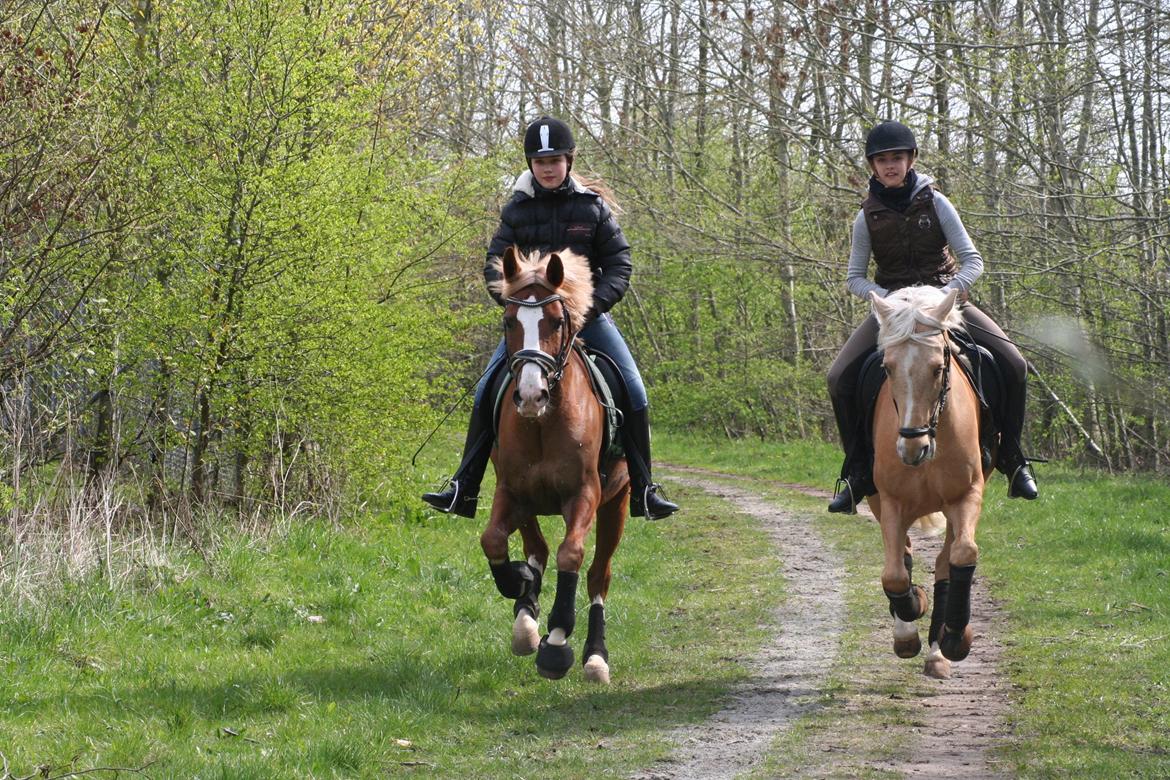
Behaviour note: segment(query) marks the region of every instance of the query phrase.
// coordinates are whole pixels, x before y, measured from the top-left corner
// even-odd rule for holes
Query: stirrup
[[[845,478],[838,478],[834,490],[835,495],[828,507],[828,512],[832,513],[853,514],[857,514],[856,508],[858,503],[855,498],[853,487],[849,480]],[[842,497],[846,498],[847,503],[839,501]]]
[[[651,521],[663,519],[678,511],[679,507],[659,493],[660,485],[652,483],[643,488],[640,496],[635,497],[635,493],[631,491],[631,516],[637,517],[642,516]],[[655,504],[655,511],[651,512],[651,503]]]
[[[445,484],[443,490],[424,494],[421,499],[436,509],[445,513],[451,513],[470,518],[475,517],[478,499],[478,494],[474,496],[467,496],[462,494],[463,485],[459,479],[449,479]]]
[[[1009,498],[1022,498],[1026,500],[1033,500],[1038,498],[1038,486],[1035,479],[1035,475],[1030,462],[1026,460],[1014,470],[1009,480],[1008,489],[1008,494]],[[1022,471],[1026,478],[1024,487],[1020,488],[1022,492],[1017,492],[1016,487],[1016,479]],[[1030,488],[1026,483],[1031,482]]]

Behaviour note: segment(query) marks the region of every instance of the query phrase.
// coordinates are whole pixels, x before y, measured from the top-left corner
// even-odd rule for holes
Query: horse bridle
[[[944,356],[943,375],[943,382],[937,399],[932,407],[932,411],[927,426],[899,428],[898,435],[903,438],[914,438],[928,435],[933,440],[936,436],[939,418],[946,406],[950,388],[951,349],[949,340],[946,336],[945,331],[941,330],[934,334],[915,334],[915,336],[924,336],[943,335],[944,340],[943,351]],[[900,414],[895,397],[894,402],[895,410]],[[925,340],[917,337],[916,340],[921,343]]]
[[[525,363],[535,363],[546,377],[550,392],[563,376],[575,335],[571,333],[568,326],[571,321],[568,307],[561,295],[554,293],[541,300],[533,301],[511,297],[505,298],[505,302],[528,308],[541,308],[553,302],[561,302],[566,312],[566,321],[562,329],[562,338],[559,350],[555,356],[539,349],[522,349],[507,356],[509,368],[513,375],[517,375]]]

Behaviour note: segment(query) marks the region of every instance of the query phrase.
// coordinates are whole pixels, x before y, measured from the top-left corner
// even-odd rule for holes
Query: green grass
[[[623,777],[667,755],[667,731],[708,717],[744,672],[739,662],[764,640],[769,613],[793,584],[777,581],[771,545],[754,523],[715,499],[669,484],[668,490],[686,512],[660,524],[631,520],[615,561],[607,627],[614,682],[606,689],[584,683],[578,665],[565,680],[549,682],[536,675],[532,659],[509,654],[511,605],[496,593],[477,541],[487,510],[475,521],[419,512],[413,503],[337,526],[299,522],[288,535],[259,541],[231,537],[204,558],[185,552],[111,588],[102,578],[68,583],[54,599],[0,608],[0,748],[15,776],[106,767],[147,767],[151,778],[406,777]],[[1008,614],[1006,669],[1014,690],[1008,714],[1013,735],[996,757],[1027,777],[1170,776],[1170,616],[1170,532],[1163,518],[1170,487],[1149,479],[1118,479],[1041,466],[1041,501],[1006,502],[1002,476],[993,479],[980,531],[981,570]],[[787,481],[829,489],[840,462],[832,446],[772,444],[658,436],[658,460],[752,475],[752,488],[800,511],[849,563],[843,573],[850,621],[819,708],[781,737],[756,776],[812,775],[886,777],[879,765],[913,744],[914,699],[924,691],[920,659],[905,662],[861,647],[878,631],[886,643],[889,623],[877,584],[880,542],[873,524],[823,513],[823,503],[776,486]],[[579,593],[577,650],[584,637],[585,598]],[[560,521],[545,521],[551,543],[561,539]],[[417,473],[429,482],[441,469],[429,463]]]
[[[1170,523],[1166,519],[1170,485],[1151,477],[1114,477],[1057,465],[1038,466],[1042,495],[1036,502],[1007,501],[1004,477],[996,474],[989,486],[977,539],[981,548],[980,569],[1008,615],[1006,668],[1014,692],[1007,716],[1013,736],[995,756],[1025,777],[1170,777]],[[658,446],[659,459],[750,475],[759,479],[831,488],[840,456],[828,445],[801,443],[790,445],[671,437]],[[800,725],[769,764],[777,776],[797,769],[802,743],[813,760],[818,749],[861,725],[858,716],[878,728],[897,724],[898,714],[863,705],[861,713],[847,713],[846,703],[867,700],[858,683],[838,675],[838,694],[833,704]],[[850,558],[851,620],[868,621],[866,610],[885,614],[875,595],[880,547],[876,529],[830,516],[814,501],[818,527]],[[874,687],[918,684],[915,673],[901,678],[891,669],[902,663],[887,655],[885,663],[868,669]],[[844,639],[843,658],[865,664],[850,648],[861,636],[856,629]],[[884,751],[880,745],[862,742],[851,748],[879,758]],[[856,592],[858,574],[868,571],[862,592]]]
[[[532,659],[510,654],[511,604],[497,594],[477,541],[486,513],[478,521],[403,511],[337,527],[311,521],[264,543],[230,538],[204,561],[192,555],[175,560],[165,574],[111,591],[100,581],[73,584],[47,609],[0,614],[0,749],[17,777],[47,766],[53,776],[72,769],[149,766],[148,776],[193,778],[364,777],[409,774],[425,777],[595,777],[627,774],[665,755],[664,729],[706,718],[743,671],[736,661],[762,642],[766,615],[782,598],[766,539],[754,523],[711,499],[680,492],[688,507],[686,521],[668,525],[631,521],[616,559],[607,618],[613,682],[608,688],[585,683],[578,664],[566,679],[552,683],[537,676]],[[587,605],[582,586],[575,646],[579,654]],[[547,520],[544,531],[554,545],[561,539],[563,522]]]

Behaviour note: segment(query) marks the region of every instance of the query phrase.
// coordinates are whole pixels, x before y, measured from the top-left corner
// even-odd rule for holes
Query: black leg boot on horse
[[[1031,464],[1022,451],[1021,440],[1024,422],[1026,395],[1026,384],[1010,380],[1005,392],[1006,403],[1000,427],[1001,435],[996,467],[1008,478],[1009,483],[1008,498],[1023,498],[1031,501],[1038,497],[1038,488]]]
[[[872,459],[854,399],[839,399],[834,396],[832,400],[839,432],[846,455],[835,490],[835,496],[828,506],[829,513],[856,514],[856,505],[864,498],[876,492],[872,475]]]
[[[493,425],[488,415],[478,408],[473,409],[460,465],[444,490],[422,494],[422,499],[438,510],[474,519],[476,512],[480,485],[489,461],[494,441]],[[491,406],[485,398],[484,405]]]
[[[623,445],[625,449],[631,484],[630,516],[656,520],[664,518],[678,510],[678,505],[668,500],[659,494],[659,486],[652,481],[651,470],[650,433],[647,408],[636,411],[624,410],[624,421],[621,428]]]

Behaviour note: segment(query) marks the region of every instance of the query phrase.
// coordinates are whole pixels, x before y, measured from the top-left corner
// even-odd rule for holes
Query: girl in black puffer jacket
[[[626,407],[621,431],[631,479],[630,515],[661,519],[679,508],[659,494],[651,478],[647,394],[636,364],[609,311],[626,292],[632,271],[629,246],[606,199],[607,191],[597,183],[586,183],[570,174],[576,145],[567,123],[546,116],[530,124],[524,137],[528,169],[516,180],[512,197],[502,210],[500,224],[488,249],[484,273],[486,283],[499,279],[493,260],[514,244],[522,251],[556,251],[567,248],[589,259],[594,274],[594,302],[579,336],[589,346],[610,356],[618,366],[625,384]],[[485,395],[507,356],[502,339],[477,387],[462,463],[444,491],[424,494],[423,499],[436,508],[471,518],[475,515],[479,488],[493,445],[493,427],[486,414]]]

